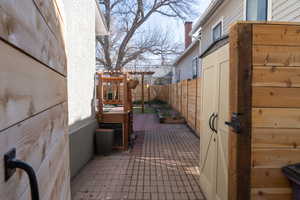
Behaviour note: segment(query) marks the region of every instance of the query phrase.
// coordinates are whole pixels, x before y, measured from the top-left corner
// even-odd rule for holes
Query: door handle
[[[4,155],[5,171],[5,181],[8,181],[13,174],[15,173],[17,168],[24,170],[27,174],[29,179],[31,194],[32,200],[39,200],[39,192],[37,178],[33,168],[31,166],[24,162],[16,159],[16,150],[15,148],[13,149]]]
[[[215,114],[214,118],[212,120],[212,127],[214,132],[217,133],[218,133],[217,129],[215,127],[215,121],[218,117],[218,114]]]
[[[212,119],[215,115],[215,113],[214,114],[213,112],[209,118],[209,126],[212,131],[214,131],[213,127],[212,126]]]
[[[242,132],[241,122],[239,117],[243,114],[234,112],[233,114],[232,112],[231,121],[229,122],[226,121],[225,124],[233,129],[234,132],[239,134],[240,133]]]

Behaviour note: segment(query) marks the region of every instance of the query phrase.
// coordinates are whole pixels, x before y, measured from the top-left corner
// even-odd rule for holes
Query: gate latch
[[[232,129],[233,127],[234,132],[239,134],[240,133],[242,132],[241,128],[241,124],[240,119],[239,117],[243,114],[234,112],[233,114],[232,112],[231,121],[232,122],[228,122],[226,121],[225,123],[226,125],[231,127]]]

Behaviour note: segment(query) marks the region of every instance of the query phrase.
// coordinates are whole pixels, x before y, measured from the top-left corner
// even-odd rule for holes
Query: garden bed
[[[156,108],[156,110],[160,123],[173,124],[182,124],[186,123],[185,119],[177,112],[168,107],[163,107],[165,108]]]

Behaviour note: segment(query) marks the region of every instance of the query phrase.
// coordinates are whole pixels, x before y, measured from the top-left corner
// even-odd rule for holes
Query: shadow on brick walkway
[[[126,199],[133,199],[137,200],[148,199],[157,199],[161,200],[168,199],[173,200],[195,199],[199,200],[204,199],[199,186],[199,170],[198,166],[199,160],[199,139],[184,125],[163,125],[158,123],[155,115],[149,114],[139,114],[134,117],[134,129],[138,136],[135,146],[131,152],[115,153],[106,157],[95,157],[81,172],[72,182],[72,199],[79,200],[113,199],[113,200]]]

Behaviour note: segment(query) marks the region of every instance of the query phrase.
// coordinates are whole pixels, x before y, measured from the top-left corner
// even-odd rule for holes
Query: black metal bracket
[[[16,149],[14,148],[8,152],[4,155],[5,172],[5,182],[9,180],[15,173],[16,172],[16,168],[10,168],[10,161],[16,159]]]
[[[38,184],[37,180],[36,175],[33,168],[31,166],[24,162],[16,159],[16,149],[14,148],[8,152],[4,155],[5,173],[5,181],[8,181],[15,173],[17,168],[24,170],[27,173],[29,180],[31,192],[32,200],[39,200],[39,195]]]
[[[225,122],[226,125],[231,127],[234,131],[236,133],[240,134],[242,131],[241,122],[240,120],[240,116],[243,114],[234,112],[233,114],[232,112],[231,122]]]

